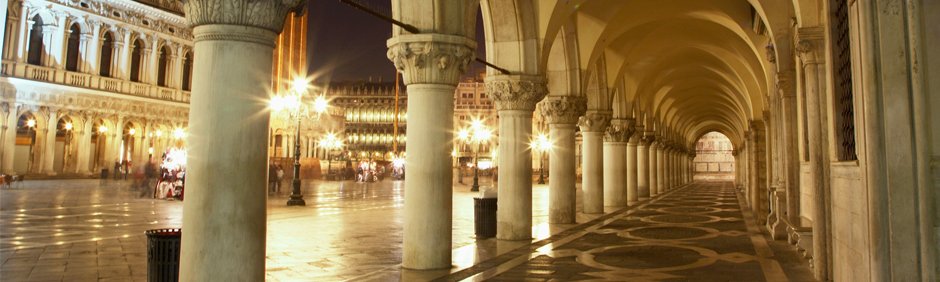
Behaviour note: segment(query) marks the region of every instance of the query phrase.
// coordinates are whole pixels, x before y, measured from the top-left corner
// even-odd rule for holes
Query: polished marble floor
[[[739,209],[732,189],[718,184],[695,185],[624,210],[610,211],[604,215],[578,215],[578,225],[550,225],[546,224],[548,192],[546,185],[536,185],[533,191],[534,239],[529,241],[476,240],[473,235],[472,197],[479,195],[469,192],[470,177],[454,187],[454,269],[434,271],[410,271],[400,269],[403,182],[389,180],[373,183],[311,181],[304,185],[305,207],[285,207],[286,191],[268,198],[267,277],[269,281],[304,281],[489,280],[544,280],[603,279],[632,277],[644,280],[696,280],[713,270],[735,281],[739,264],[748,266],[745,278],[776,280],[809,277],[802,263],[782,245],[764,242]],[[145,230],[181,226],[182,202],[137,198],[138,192],[130,187],[130,182],[110,180],[39,180],[26,182],[0,192],[0,281],[144,281],[146,277],[146,245]],[[712,263],[697,268],[681,267],[702,259]],[[644,255],[659,259],[627,259],[633,255]],[[656,270],[663,267],[680,267],[681,271]],[[484,188],[492,185],[487,178],[481,178]],[[582,262],[588,256],[594,256],[593,261]],[[665,266],[656,266],[664,261],[672,261]],[[703,206],[691,209],[685,205]]]

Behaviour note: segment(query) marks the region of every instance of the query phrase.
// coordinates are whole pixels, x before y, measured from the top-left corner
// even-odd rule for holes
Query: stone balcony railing
[[[2,75],[10,77],[14,77],[44,82],[123,94],[140,97],[186,103],[190,102],[191,91],[187,91],[143,83],[128,81],[123,79],[107,77],[91,74],[20,63],[9,61],[2,61]]]

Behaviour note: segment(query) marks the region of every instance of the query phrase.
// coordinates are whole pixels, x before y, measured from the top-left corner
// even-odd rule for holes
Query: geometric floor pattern
[[[526,259],[509,260],[495,268],[479,271],[473,280],[504,281],[682,281],[785,281],[789,280],[768,244],[753,223],[749,212],[740,210],[741,204],[732,186],[726,182],[699,182],[614,215],[597,224],[545,245],[528,254]],[[467,273],[462,277],[449,277],[441,280],[463,280]]]

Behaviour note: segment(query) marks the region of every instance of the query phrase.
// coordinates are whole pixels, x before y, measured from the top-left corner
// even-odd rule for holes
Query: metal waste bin
[[[478,198],[474,197],[474,207],[475,235],[479,238],[490,238],[496,236],[497,222],[497,198]]]
[[[179,281],[179,272],[181,241],[181,229],[156,229],[146,231],[148,242],[148,249],[147,253],[148,261],[148,281],[153,282],[160,282]]]

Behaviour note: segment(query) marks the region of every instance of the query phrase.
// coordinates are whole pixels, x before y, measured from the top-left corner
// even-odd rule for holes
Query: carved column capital
[[[197,27],[203,25],[226,25],[249,26],[268,30],[280,34],[287,14],[292,10],[303,4],[305,0],[269,0],[265,1],[249,0],[189,0],[184,2],[183,9],[191,27]],[[200,40],[197,35],[196,41]]]
[[[580,117],[585,113],[587,106],[587,101],[585,97],[581,96],[547,96],[540,104],[540,113],[545,119],[547,124],[574,124],[578,123]]]
[[[579,128],[583,132],[601,132],[605,131],[610,122],[612,114],[611,112],[599,111],[589,111],[579,118],[578,123]]]
[[[498,75],[494,76],[487,76],[485,80],[485,88],[487,93],[490,94],[494,102],[496,110],[500,111],[505,110],[515,110],[534,111],[536,104],[544,98],[548,91],[546,81],[542,76],[520,75]]]
[[[441,84],[456,85],[459,81],[460,76],[465,72],[469,63],[473,59],[476,42],[468,38],[460,36],[437,34],[418,34],[416,35],[400,35],[389,39],[386,43],[388,47],[387,56],[393,63],[398,71],[402,73],[405,84]]]
[[[644,132],[641,140],[642,144],[649,146],[653,146],[656,139],[655,133],[652,131],[646,131]]]
[[[781,71],[776,74],[776,86],[778,93],[781,97],[787,98],[791,98],[795,97],[795,76],[794,71],[790,70],[788,71]]]
[[[635,121],[632,119],[613,119],[610,123],[605,132],[604,141],[607,142],[628,142],[630,137],[632,136],[635,131],[634,125]]]
[[[797,32],[797,42],[795,48],[799,57],[805,65],[812,64],[817,64],[822,57],[820,53],[823,47],[824,31],[822,27],[807,27],[803,28],[799,28]]]

